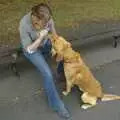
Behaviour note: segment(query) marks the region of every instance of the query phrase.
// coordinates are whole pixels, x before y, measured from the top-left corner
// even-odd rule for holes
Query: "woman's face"
[[[35,16],[32,15],[32,21],[33,27],[37,30],[39,30],[43,28],[44,26],[43,22],[41,21],[43,20],[41,20]]]

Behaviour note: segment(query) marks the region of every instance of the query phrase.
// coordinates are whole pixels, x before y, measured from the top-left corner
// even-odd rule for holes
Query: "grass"
[[[10,0],[4,1],[6,0],[0,0],[0,44],[6,44],[15,45],[19,43],[19,35],[18,28],[20,19],[30,10],[32,6],[37,4],[41,2],[45,2],[49,3],[52,8],[53,13],[55,21],[57,27],[73,27],[78,24],[91,22],[95,22],[114,21],[119,21],[120,19],[120,1],[118,0]]]

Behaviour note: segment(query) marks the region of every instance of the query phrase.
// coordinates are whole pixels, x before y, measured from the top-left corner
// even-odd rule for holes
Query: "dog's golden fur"
[[[97,81],[93,75],[90,70],[86,65],[82,59],[79,53],[73,50],[70,43],[66,41],[63,37],[54,37],[50,40],[52,40],[52,51],[53,55],[56,55],[56,58],[57,60],[62,59],[64,60],[64,69],[66,80],[66,91],[63,91],[63,94],[66,95],[70,92],[72,87],[75,85],[76,85],[80,88],[79,89],[83,91],[83,95],[81,97],[83,101],[85,104],[82,105],[82,108],[86,109],[90,107],[95,106],[98,98],[105,101],[105,100],[109,100],[120,99],[120,97],[115,95],[107,95],[103,93],[102,87],[99,81]]]

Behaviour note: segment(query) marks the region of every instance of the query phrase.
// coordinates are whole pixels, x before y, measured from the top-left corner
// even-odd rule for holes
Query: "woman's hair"
[[[48,22],[52,15],[52,12],[50,8],[47,4],[43,3],[41,3],[37,5],[33,7],[32,6],[31,12],[32,10],[31,15],[35,16],[41,20],[45,21],[43,22]]]

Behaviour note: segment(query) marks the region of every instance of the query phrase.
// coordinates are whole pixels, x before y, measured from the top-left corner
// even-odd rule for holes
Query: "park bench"
[[[64,32],[62,32],[63,36],[64,36],[71,42],[73,46],[78,47],[82,46],[84,44],[100,41],[103,41],[104,44],[104,40],[105,42],[106,40],[111,42],[111,45],[115,48],[116,48],[118,44],[117,44],[120,37],[120,24],[116,23],[117,24],[106,24],[100,23],[102,24],[96,23],[92,23],[90,24],[82,24],[79,26],[75,27],[72,29],[68,29],[64,30]],[[60,30],[63,31],[62,29]]]
[[[18,72],[16,64],[18,56],[21,56],[19,55],[23,52],[21,52],[21,48],[19,47],[17,48],[6,45],[1,45],[0,48],[0,65],[6,64],[7,66],[8,64],[8,68],[9,68],[13,71],[16,76],[19,76],[19,72]]]
[[[67,36],[65,35],[67,34],[68,37],[67,38],[70,42],[71,40],[72,45],[76,47],[86,43],[94,40],[95,42],[98,38],[99,40],[104,39],[110,37],[112,38],[112,45],[115,49],[117,47],[117,43],[120,37],[120,29],[119,27],[115,27],[111,28],[111,27],[108,29],[104,29],[100,28],[102,29],[97,28],[98,30],[98,31],[94,29],[94,31],[93,33],[91,26],[89,31],[88,29],[87,31],[83,29],[85,27],[83,27],[80,32],[80,28],[79,30],[75,29],[73,33],[73,31],[68,31],[68,33],[66,33],[63,34],[63,36]],[[0,46],[0,64],[8,64],[8,65],[15,74],[15,75],[19,76],[19,73],[16,66],[16,63],[18,59],[17,58],[21,56],[22,52],[21,47],[19,46],[16,48],[14,48],[10,46],[4,45],[5,46]]]
[[[119,38],[120,38],[120,29],[111,29],[111,30],[99,32],[100,33],[94,33],[90,35],[82,37],[84,38],[82,39],[89,41],[91,39],[95,39],[96,37],[100,39],[106,38],[109,37],[109,38],[112,37],[112,41],[111,45],[115,48],[117,47]]]

